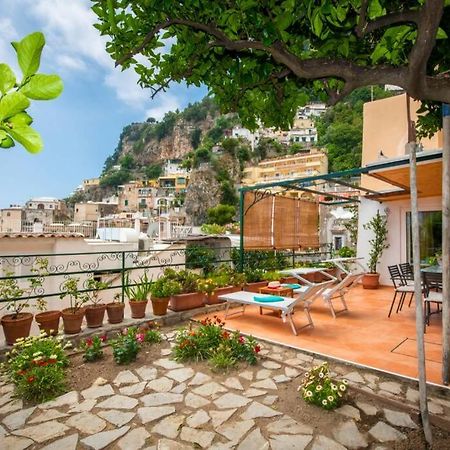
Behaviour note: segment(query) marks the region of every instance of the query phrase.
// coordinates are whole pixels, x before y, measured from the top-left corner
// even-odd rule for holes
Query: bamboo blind
[[[279,196],[269,196],[255,202],[255,193],[247,192],[244,198],[244,249],[286,249],[313,248],[319,246],[318,225],[319,208],[318,203]]]

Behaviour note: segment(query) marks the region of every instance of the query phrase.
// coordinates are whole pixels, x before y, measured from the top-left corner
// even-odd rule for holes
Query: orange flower
[[[27,378],[27,382],[30,383],[32,383],[35,379],[35,377],[33,376],[31,376]]]

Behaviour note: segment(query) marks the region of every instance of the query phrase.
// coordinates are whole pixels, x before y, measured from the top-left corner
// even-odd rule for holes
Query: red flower
[[[20,370],[16,373],[20,376],[21,376],[25,374],[27,372],[24,370]]]
[[[225,330],[222,334],[222,336],[224,339],[228,339],[230,336],[230,334],[226,331]]]
[[[86,338],[85,344],[89,347],[93,345],[93,342],[92,338],[88,338],[87,340]]]
[[[255,353],[259,353],[261,349],[259,345],[256,345],[254,348]]]
[[[57,360],[53,358],[52,359],[48,359],[47,363],[49,364],[53,364],[57,362]]]
[[[100,340],[103,342],[107,341],[107,335],[102,335],[104,336],[100,336]]]
[[[244,344],[245,340],[243,336],[239,336],[239,343]]]
[[[31,376],[27,378],[27,382],[30,383],[32,383],[35,379],[35,377],[33,376]]]

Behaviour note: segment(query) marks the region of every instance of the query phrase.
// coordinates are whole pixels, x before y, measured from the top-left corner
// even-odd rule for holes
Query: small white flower
[[[337,391],[338,389],[338,388],[335,384],[331,384],[331,388],[333,391]]]
[[[57,355],[52,355],[51,354],[50,359],[57,359]]]
[[[339,387],[339,388],[342,392],[346,391],[346,386],[343,384],[342,383]]]
[[[319,374],[319,378],[323,378],[324,376],[324,375],[321,371]]]
[[[42,360],[42,356],[39,356],[35,358],[32,360],[35,362],[41,361]]]
[[[333,396],[328,396],[327,399],[331,402],[333,402],[334,398]]]
[[[314,394],[310,391],[307,391],[306,394],[307,397],[312,397],[313,395]]]
[[[322,390],[322,386],[321,385],[317,385],[316,387],[316,391],[318,391],[318,392]]]
[[[343,384],[348,385],[348,381],[345,379],[343,379],[342,382]]]
[[[36,351],[38,352],[33,353],[33,357],[36,357],[42,355],[42,352],[40,351]]]
[[[328,403],[326,399],[325,398],[323,401],[322,399],[322,403],[325,407]]]
[[[342,398],[342,394],[339,392],[337,392],[337,395],[341,398]]]

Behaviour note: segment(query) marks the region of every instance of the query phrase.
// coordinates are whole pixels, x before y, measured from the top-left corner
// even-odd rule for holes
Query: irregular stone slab
[[[99,399],[97,398],[104,397],[114,395],[114,391],[111,385],[110,384],[106,384],[100,386],[94,385],[82,391],[81,394],[82,395],[84,399]]]
[[[224,436],[228,439],[234,442],[238,442],[255,424],[255,421],[251,420],[246,420],[244,421],[237,421],[227,422],[220,426],[216,428],[216,432]]]
[[[183,401],[183,394],[176,394],[168,392],[158,393],[148,394],[144,396],[140,399],[144,406],[156,406],[168,404],[179,403]]]
[[[285,372],[286,376],[290,377],[291,378],[295,378],[299,376],[300,374],[300,373],[297,369],[290,367],[285,367]]]
[[[300,423],[289,417],[287,415],[279,420],[273,421],[267,426],[267,431],[272,434],[313,434],[313,428],[307,425]]]
[[[100,450],[106,447],[113,442],[124,435],[130,430],[130,426],[124,426],[117,429],[105,431],[95,434],[81,440],[81,441],[87,448],[95,450]]]
[[[242,390],[244,390],[244,388],[241,383],[237,377],[231,377],[224,381],[223,384],[223,385],[231,389]]]
[[[0,425],[0,437],[9,434],[4,427]]]
[[[251,398],[260,396],[268,394],[267,393],[267,391],[260,390],[260,389],[251,388],[245,391],[244,391],[243,395],[246,397]]]
[[[102,377],[99,377],[94,381],[93,385],[97,386],[101,386],[107,384],[108,384],[108,380]]]
[[[284,360],[285,364],[293,366],[299,367],[303,365],[305,361],[302,360],[298,358],[290,358],[292,359]],[[312,358],[308,361],[306,362],[312,361]]]
[[[282,367],[281,364],[277,363],[273,361],[267,360],[269,361],[264,361],[262,364],[263,367],[267,369],[272,369],[274,370],[279,369]]]
[[[194,389],[193,390],[192,392],[199,395],[209,397],[219,393],[227,392],[227,389],[215,382],[210,382],[206,384],[205,384]]]
[[[70,413],[74,413],[87,411],[91,411],[94,406],[96,405],[97,401],[98,400],[93,399],[89,399],[74,405],[70,408],[68,412]]]
[[[253,372],[249,371],[244,371],[239,374],[239,376],[249,381],[252,381],[253,379]]]
[[[202,385],[205,383],[210,381],[211,379],[211,377],[201,372],[197,372],[194,377],[189,383],[189,386],[195,386]]]
[[[342,415],[358,421],[362,420],[361,419],[360,415],[360,411],[356,408],[350,405],[345,405],[335,410],[337,411],[336,412]]]
[[[376,384],[378,382],[379,378],[379,377],[373,374],[366,373],[365,372],[364,377],[369,383]]]
[[[363,377],[357,372],[352,372],[348,373],[343,377],[349,381],[357,383],[365,383],[365,381]]]
[[[368,446],[368,443],[366,439],[359,431],[354,421],[349,421],[335,427],[332,431],[334,438],[340,443],[346,447],[351,449],[364,448]]]
[[[141,379],[145,381],[149,381],[153,380],[157,378],[157,369],[153,367],[149,366],[142,366],[134,371],[138,374]]]
[[[183,365],[176,362],[167,358],[163,358],[156,361],[155,360],[153,364],[160,366],[168,370],[170,370],[182,368],[184,367]]]
[[[221,425],[231,417],[237,410],[238,409],[232,409],[230,410],[222,410],[224,411],[211,410],[210,409],[209,414],[211,418],[213,427],[215,428]]]
[[[157,446],[157,450],[192,450],[192,445],[187,445],[168,439],[160,439]]]
[[[65,422],[68,426],[78,429],[81,433],[90,435],[91,434],[99,433],[101,431],[106,427],[106,422],[102,419],[94,415],[89,412],[82,412],[72,417]]]
[[[270,440],[271,450],[304,450],[309,443],[312,439],[312,436],[300,435],[277,435],[275,436],[271,436]]]
[[[166,376],[180,383],[184,382],[193,377],[195,373],[193,369],[192,368],[188,368],[182,367],[184,368],[175,369],[170,371],[166,373]]]
[[[369,430],[369,434],[373,437],[380,442],[386,442],[398,440],[402,440],[407,439],[405,435],[394,428],[390,426],[383,422],[380,421]]]
[[[267,379],[262,380],[251,384],[251,387],[258,389],[267,389],[276,390],[278,389],[276,385],[272,379],[271,378],[267,378]]]
[[[0,387],[0,394],[6,394],[14,391],[14,385],[12,384],[5,384]]]
[[[164,392],[168,392],[172,389],[174,382],[175,381],[168,379],[170,378],[162,377],[151,381],[147,383],[147,388],[148,388],[160,393]]]
[[[432,402],[434,401],[429,401],[428,404],[428,408],[430,413],[438,415],[440,415],[444,414],[444,408],[439,404]]]
[[[72,434],[72,435],[65,437],[54,442],[42,448],[42,450],[76,450],[78,442],[79,436],[78,434]]]
[[[414,429],[418,427],[412,420],[409,414],[402,412],[392,410],[388,409],[384,409],[384,414],[388,422],[389,422],[393,425],[397,426],[410,428]]]
[[[142,448],[146,443],[146,439],[151,436],[145,429],[144,427],[140,427],[134,429],[130,431],[122,438],[116,443],[118,447],[123,450],[138,450]]]
[[[142,393],[146,387],[147,383],[146,381],[145,381],[133,384],[123,387],[120,388],[119,391],[121,394],[129,396],[137,395]]]
[[[191,443],[196,444],[203,448],[209,448],[214,438],[215,434],[209,431],[203,431],[188,427],[183,427],[181,431],[180,438],[182,440],[187,441]]]
[[[64,435],[69,429],[67,426],[56,421],[50,421],[40,424],[31,426],[14,431],[14,434],[20,436],[29,438],[39,443],[43,443],[51,439]]]
[[[267,395],[262,401],[262,403],[268,406],[270,406],[274,404],[278,399],[279,397],[276,395]]]
[[[184,393],[187,388],[187,385],[185,383],[181,383],[179,384],[173,388],[172,388],[170,392],[179,394]]]
[[[311,448],[311,450],[346,450],[346,448],[340,444],[329,438],[325,436],[321,435],[320,435],[315,438],[315,439]]]
[[[214,401],[214,403],[219,409],[223,409],[238,408],[247,405],[251,400],[243,396],[232,393],[226,393]]]
[[[185,398],[185,403],[187,407],[194,408],[194,409],[203,407],[210,403],[210,401],[205,399],[204,398],[192,393],[188,393]]]
[[[264,380],[271,377],[273,371],[265,369],[260,369],[256,374],[256,380]]]
[[[171,349],[161,349],[161,355],[163,356],[167,356],[171,355],[172,351]]]
[[[356,403],[357,407],[363,411],[363,413],[369,416],[371,416],[376,415],[378,410],[377,409],[376,407],[368,403],[357,401]]]
[[[97,405],[98,408],[111,409],[123,409],[127,410],[132,409],[137,406],[138,402],[137,399],[121,395],[114,395]]]
[[[264,417],[274,417],[283,414],[269,407],[257,402],[252,402],[252,403],[242,415],[241,413],[241,419],[245,420]]]
[[[13,399],[13,392],[11,391],[7,393],[6,394],[1,396],[0,399],[0,406],[2,406],[9,402]]]
[[[22,450],[26,449],[32,445],[33,445],[33,441],[29,439],[24,438],[15,436],[0,436],[0,448],[6,450]]]
[[[159,406],[155,407],[144,407],[138,408],[137,412],[143,424],[159,419],[162,417],[175,413],[176,409],[172,406]]]
[[[7,416],[3,419],[3,424],[7,426],[11,430],[15,430],[22,427],[30,416],[35,411],[36,407],[32,407],[30,408],[24,409],[11,414]]]
[[[139,379],[132,371],[128,370],[124,370],[124,371],[119,372],[113,382],[116,386],[120,386],[124,384],[130,384],[137,383],[140,381]]]
[[[152,429],[152,433],[157,433],[164,437],[174,439],[178,436],[181,426],[184,422],[185,416],[172,415],[172,416],[167,417],[162,420],[155,425]]]
[[[79,399],[78,392],[74,391],[72,391],[60,396],[53,400],[43,403],[37,406],[41,409],[45,409],[56,408],[68,405],[72,405],[79,402],[78,401]]]
[[[51,409],[43,412],[28,422],[30,424],[45,422],[51,420],[60,419],[58,418],[68,417],[68,414],[62,413],[57,410]]]
[[[291,381],[291,378],[283,374],[281,374],[276,376],[272,379],[277,383],[282,383],[286,382]]]
[[[263,437],[259,428],[257,428],[251,432],[240,444],[237,448],[239,450],[265,450],[269,448],[269,444]]]
[[[118,427],[120,427],[126,424],[135,417],[136,413],[132,412],[125,412],[117,410],[108,410],[106,411],[102,411],[98,412],[98,416],[104,419]]]
[[[21,399],[17,399],[8,403],[1,408],[0,409],[0,414],[8,414],[23,408],[23,402]]]
[[[186,423],[187,425],[192,428],[197,428],[207,423],[210,419],[209,414],[208,416],[207,412],[201,409],[197,411],[193,414],[188,417],[187,416]]]
[[[401,386],[399,383],[395,382],[383,382],[379,384],[379,388],[382,390],[386,391],[393,394],[400,394],[401,392]]]

